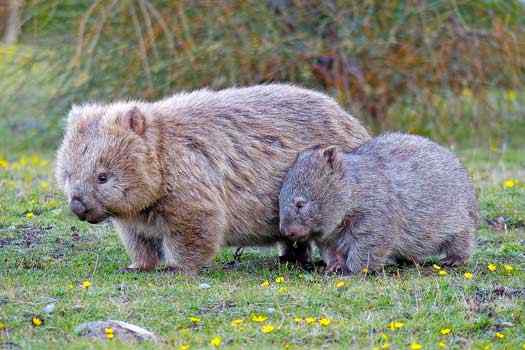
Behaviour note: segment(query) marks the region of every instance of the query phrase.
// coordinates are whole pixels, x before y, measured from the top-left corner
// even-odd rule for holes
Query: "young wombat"
[[[318,147],[301,152],[286,176],[280,194],[280,228],[284,235],[298,241],[313,240],[317,243],[329,272],[356,273],[367,267],[370,271],[381,270],[384,265],[400,259],[419,262],[431,256],[444,255],[442,263],[446,265],[464,264],[473,250],[473,236],[478,226],[478,206],[473,186],[465,169],[451,152],[433,142],[421,137],[394,133],[375,138],[349,153],[344,153],[334,146]]]
[[[291,243],[278,233],[278,196],[281,183],[297,152],[317,144],[338,144],[349,150],[370,138],[358,121],[343,111],[331,98],[319,93],[287,85],[274,84],[244,88],[235,88],[218,91],[201,90],[190,93],[182,93],[154,103],[134,101],[109,104],[90,104],[73,108],[68,119],[65,137],[57,155],[56,178],[67,197],[71,210],[81,219],[95,224],[111,217],[132,259],[131,269],[149,270],[157,266],[162,258],[169,267],[192,274],[211,261],[222,245],[239,246],[286,243],[285,256],[304,260],[306,245],[302,245],[303,250],[293,251]]]

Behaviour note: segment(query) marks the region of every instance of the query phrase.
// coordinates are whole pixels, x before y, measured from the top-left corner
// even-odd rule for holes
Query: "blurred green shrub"
[[[402,129],[450,142],[475,136],[496,146],[506,142],[510,123],[523,122],[525,112],[523,91],[525,76],[525,5],[517,0],[456,1],[394,0],[390,1],[254,0],[177,1],[129,0],[96,0],[88,2],[69,0],[32,0],[26,4],[22,43],[33,48],[33,60],[47,65],[48,72],[36,75],[53,79],[47,105],[41,107],[43,113],[55,116],[62,115],[71,103],[97,99],[106,101],[121,98],[155,99],[180,90],[209,86],[213,88],[248,85],[276,81],[288,81],[327,91],[366,122],[376,132],[385,129]],[[30,85],[35,81],[31,73],[25,83]],[[25,96],[21,87],[15,94]],[[48,127],[55,127],[57,118],[53,121]]]

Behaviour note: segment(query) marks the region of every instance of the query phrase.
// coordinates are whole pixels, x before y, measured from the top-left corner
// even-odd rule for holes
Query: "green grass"
[[[212,348],[209,341],[216,336],[222,337],[222,348],[305,348],[375,348],[388,343],[391,349],[408,349],[413,341],[427,349],[437,349],[440,341],[449,348],[500,349],[523,349],[525,341],[525,187],[522,183],[512,188],[504,188],[502,182],[510,177],[524,180],[525,154],[519,150],[494,153],[472,150],[460,152],[479,190],[483,217],[491,221],[501,216],[505,224],[498,230],[484,223],[478,234],[478,246],[468,266],[448,271],[447,276],[439,276],[432,266],[389,268],[384,274],[355,276],[345,279],[277,264],[276,251],[248,249],[237,266],[228,268],[234,252],[225,249],[211,267],[195,278],[165,273],[119,273],[118,268],[128,265],[129,259],[110,225],[93,226],[74,220],[51,181],[51,155],[0,155],[0,300],[0,344],[13,343],[23,348],[68,348],[127,349],[135,346],[121,343],[116,339],[96,342],[78,337],[73,331],[78,324],[87,321],[114,319],[126,321],[146,328],[161,336],[161,344],[142,343],[143,348],[179,348],[183,343],[195,348]],[[251,322],[252,314],[264,314],[269,319],[262,323]],[[38,315],[45,321],[41,327],[32,327],[32,315]],[[51,302],[57,304],[54,312],[46,315],[42,309]],[[275,326],[274,332],[265,334],[260,330],[263,323]],[[401,329],[391,330],[386,326],[393,321],[403,322]],[[332,320],[328,326],[319,325],[320,316]],[[486,270],[489,263],[498,264],[496,273]],[[243,319],[241,328],[231,325],[233,319]],[[85,279],[92,283],[89,289],[80,288]],[[442,328],[451,328],[450,335],[439,335]],[[510,264],[514,271],[506,273],[502,264]],[[312,324],[305,324],[304,317],[316,318]],[[468,281],[463,274],[468,271],[475,275]],[[266,280],[271,281],[268,289],[259,286]],[[201,321],[195,325],[189,317],[198,317]],[[284,283],[277,284],[275,278],[284,276]],[[343,288],[335,288],[338,281],[345,281]],[[210,289],[199,288],[201,283],[210,284]],[[503,340],[495,337],[496,332],[504,334]]]

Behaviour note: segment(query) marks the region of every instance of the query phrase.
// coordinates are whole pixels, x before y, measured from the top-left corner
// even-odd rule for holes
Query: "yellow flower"
[[[510,102],[514,102],[516,100],[517,96],[517,94],[515,90],[508,90],[505,95],[506,99]]]
[[[32,319],[32,324],[34,327],[38,327],[42,325],[43,324],[43,320],[37,316],[33,316]]]
[[[238,327],[242,325],[243,321],[242,319],[235,319],[231,321],[231,325],[234,327]]]
[[[181,344],[179,348],[179,350],[189,350],[190,348],[191,347],[187,344]]]
[[[368,268],[366,267],[365,267],[360,271],[365,274],[369,272]]]
[[[518,181],[514,179],[506,179],[503,183],[503,187],[506,189],[512,188],[516,186],[518,183]]]
[[[201,319],[197,317],[193,317],[193,316],[189,318],[192,323],[197,324],[201,321]]]
[[[215,347],[219,347],[220,346],[222,342],[222,338],[220,336],[216,336],[211,340],[210,344]]]
[[[312,324],[316,322],[316,318],[312,317],[307,317],[306,316],[305,321],[308,324]]]
[[[303,319],[299,317],[295,317],[294,320],[294,322],[299,323],[303,322]]]
[[[404,325],[404,323],[399,321],[392,321],[394,322],[390,322],[387,327],[388,328],[391,330],[396,330],[402,328]]]
[[[447,335],[451,333],[451,329],[449,328],[444,328],[440,330],[440,334],[443,335]]]
[[[268,317],[264,315],[260,315],[254,314],[253,316],[252,314],[251,320],[255,322],[259,322],[258,323],[266,321],[268,318]]]
[[[497,332],[496,331],[495,336],[496,338],[501,339],[505,338],[505,335],[503,333]]]
[[[473,278],[473,274],[470,272],[465,272],[464,275],[465,279],[470,280]]]
[[[276,278],[275,281],[276,283],[280,284],[285,282],[285,281],[284,277],[280,276]]]
[[[88,280],[84,280],[81,284],[81,288],[86,289],[90,288],[91,286],[91,282]]]
[[[414,342],[410,344],[410,349],[413,350],[418,350],[422,349],[422,345],[416,342]]]
[[[266,334],[266,333],[270,333],[274,331],[274,327],[272,325],[268,324],[267,325],[263,325],[261,328],[261,331]]]
[[[487,266],[487,269],[492,272],[496,271],[497,267],[497,265],[493,263],[489,263]]]
[[[110,327],[108,327],[104,329],[105,334],[107,339],[112,339],[114,336],[114,332],[112,328]]]
[[[327,318],[324,317],[319,320],[319,324],[322,326],[329,326],[331,322],[331,320]]]
[[[270,286],[270,282],[268,280],[266,280],[264,281],[259,285],[263,288],[268,288]]]
[[[438,273],[439,276],[444,276],[448,275],[447,271],[443,270],[439,270]]]
[[[26,218],[28,219],[32,219],[34,216],[33,212],[29,212],[26,214]]]
[[[345,281],[337,281],[335,285],[335,287],[339,289],[344,287],[346,285]]]
[[[439,342],[438,342],[437,346],[439,347],[437,348],[444,349],[446,348],[446,343],[442,341],[441,341]]]
[[[503,266],[505,271],[508,273],[511,273],[513,270],[513,266],[509,264],[504,264]]]
[[[49,182],[47,181],[41,181],[39,185],[41,186],[39,187],[43,190],[45,190],[49,189]]]
[[[441,270],[441,267],[439,265],[435,264],[432,265],[433,269],[435,269],[437,271]]]
[[[464,88],[462,92],[462,96],[466,98],[469,98],[473,96],[472,90],[471,90],[468,88]]]
[[[4,323],[2,322],[0,322],[0,332],[6,329],[6,327]]]
[[[2,158],[0,158],[0,168],[2,168],[4,169],[8,168],[9,164],[10,163],[6,160]]]
[[[287,293],[288,289],[285,287],[281,287],[277,290],[279,294],[283,294]]]

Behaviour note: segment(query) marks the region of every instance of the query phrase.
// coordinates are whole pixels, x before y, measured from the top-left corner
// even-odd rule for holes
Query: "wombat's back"
[[[370,172],[370,178],[365,181],[371,190],[380,191],[374,198],[393,199],[389,203],[391,215],[388,219],[397,232],[397,249],[402,255],[415,257],[424,256],[445,248],[447,244],[464,233],[465,237],[465,251],[470,250],[472,245],[471,238],[478,225],[479,218],[477,201],[474,189],[467,172],[455,155],[443,147],[423,137],[393,133],[377,137],[356,149],[352,154],[361,156],[361,162],[367,162],[372,171],[381,173],[388,182],[388,187],[374,186],[374,174]]]
[[[153,104],[151,108],[156,115],[161,115],[160,121],[166,143],[163,147],[169,154],[170,158],[167,163],[174,168],[172,173],[192,174],[176,181],[174,193],[196,193],[192,201],[199,201],[203,188],[214,193],[205,196],[221,199],[220,208],[225,211],[227,226],[225,243],[238,246],[273,242],[278,234],[278,196],[283,177],[298,152],[318,144],[324,145],[335,144],[348,151],[369,139],[368,133],[357,120],[344,111],[334,100],[323,94],[289,85],[271,84],[244,88],[232,88],[219,91],[201,90],[186,94],[179,94]],[[181,197],[181,205],[186,205],[185,200]]]

